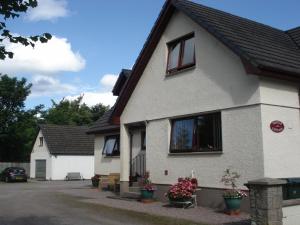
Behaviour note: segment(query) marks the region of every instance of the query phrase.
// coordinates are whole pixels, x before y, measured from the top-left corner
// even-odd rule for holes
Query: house
[[[199,204],[213,207],[221,205],[223,185],[220,180],[225,168],[231,168],[241,174],[240,187],[246,189],[243,185],[249,180],[265,177],[277,178],[300,177],[300,118],[299,113],[300,61],[300,27],[285,31],[185,0],[167,0],[151,32],[113,109],[110,120],[114,125],[120,125],[120,155],[121,193],[127,192],[131,183],[130,177],[134,176],[133,171],[133,148],[144,149],[145,166],[152,180],[158,187],[157,196],[162,197],[168,186],[176,182],[177,178],[189,176],[193,170],[202,190],[198,192]],[[144,137],[139,146],[134,146],[134,140],[138,140]]]
[[[79,172],[84,179],[90,179],[94,173],[94,138],[86,134],[88,127],[84,126],[58,125],[43,124],[45,125],[39,125],[40,129],[35,141],[31,155],[30,166],[30,178],[53,180],[65,180],[67,173],[74,172]]]
[[[95,174],[103,176],[108,175],[111,173],[120,173],[120,149],[119,145],[120,135],[120,128],[119,124],[115,125],[111,123],[110,118],[111,118],[114,107],[113,107],[108,111],[97,121],[93,125],[89,127],[87,134],[94,135],[94,152],[95,160],[94,162]],[[131,70],[126,69],[122,69],[114,86],[112,91],[114,96],[119,96],[122,92],[125,84],[131,73]],[[133,149],[132,153],[134,158],[139,159],[143,157],[144,153],[143,149],[139,149],[141,138],[141,136],[133,140]],[[144,161],[136,160],[132,168],[135,174],[142,175],[145,170],[145,165]]]

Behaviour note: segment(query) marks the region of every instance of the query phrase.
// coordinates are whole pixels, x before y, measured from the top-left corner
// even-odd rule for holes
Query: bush
[[[166,194],[167,197],[171,200],[183,200],[190,199],[195,192],[198,185],[197,179],[193,178],[179,178],[177,183],[171,186],[171,187]]]

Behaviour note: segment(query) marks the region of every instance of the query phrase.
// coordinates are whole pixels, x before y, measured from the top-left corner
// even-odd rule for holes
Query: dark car
[[[0,175],[0,180],[3,181],[7,182],[18,181],[27,182],[27,177],[25,169],[20,167],[9,167],[2,171],[2,173]]]

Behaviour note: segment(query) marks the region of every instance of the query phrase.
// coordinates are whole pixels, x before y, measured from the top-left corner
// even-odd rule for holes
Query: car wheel
[[[7,177],[5,177],[5,182],[8,183],[9,182],[9,178]]]

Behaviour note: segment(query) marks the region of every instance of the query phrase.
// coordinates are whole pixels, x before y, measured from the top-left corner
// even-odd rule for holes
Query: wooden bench
[[[82,180],[83,179],[80,173],[78,172],[69,172],[68,174],[67,172],[66,179],[67,181],[74,180]]]

